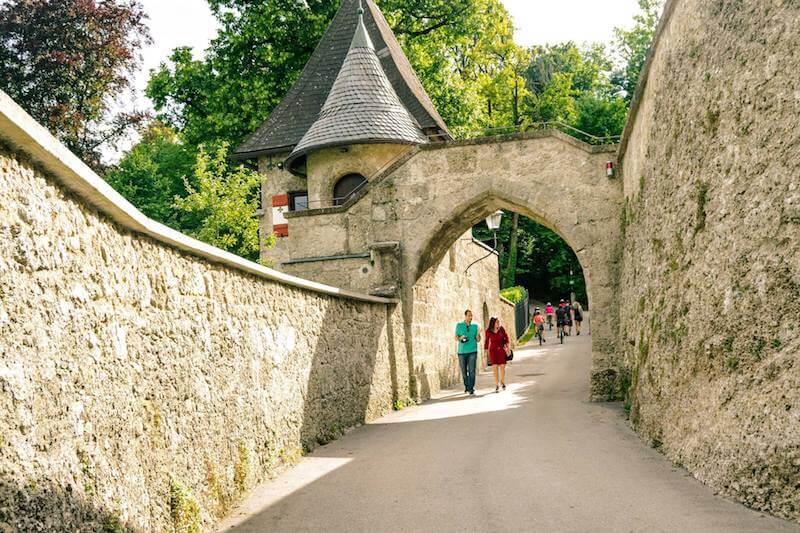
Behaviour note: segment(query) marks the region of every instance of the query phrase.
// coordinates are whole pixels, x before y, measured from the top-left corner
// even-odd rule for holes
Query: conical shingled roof
[[[271,113],[265,122],[235,150],[233,157],[240,159],[254,158],[261,155],[290,152],[317,119],[347,54],[358,22],[357,11],[359,0],[342,0],[338,11],[298,79],[282,101]],[[383,69],[400,99],[423,130],[443,141],[451,138],[447,128],[421,84],[386,20],[373,0],[364,0],[364,24],[377,52]]]
[[[399,99],[383,69],[363,22],[363,9],[359,9],[359,20],[347,56],[317,119],[296,146],[286,162],[286,168],[297,174],[302,157],[313,151],[328,147],[356,144],[389,143],[402,144],[421,144],[429,142],[412,116]]]

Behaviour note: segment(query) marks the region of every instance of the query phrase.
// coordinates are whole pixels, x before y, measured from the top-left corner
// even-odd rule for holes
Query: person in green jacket
[[[476,367],[478,344],[481,340],[480,329],[479,325],[472,322],[473,316],[471,310],[465,310],[465,320],[456,325],[455,337],[458,342],[458,355],[461,372],[465,388],[465,393],[474,395],[474,391],[476,372]]]

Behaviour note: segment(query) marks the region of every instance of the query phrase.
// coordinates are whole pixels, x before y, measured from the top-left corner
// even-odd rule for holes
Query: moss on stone
[[[230,508],[231,502],[231,498],[222,485],[216,471],[214,464],[209,457],[205,457],[206,475],[206,485],[212,497],[216,503],[216,508],[215,513],[217,517],[221,517],[225,515]]]
[[[629,222],[628,216],[629,206],[629,200],[626,196],[620,215],[620,226],[621,234],[624,240],[626,235]]]
[[[185,488],[175,480],[170,480],[169,500],[170,516],[172,521],[173,529],[176,533],[200,533],[201,529],[201,512],[199,504]]]
[[[239,441],[237,448],[237,460],[234,467],[234,484],[237,490],[241,494],[247,489],[247,478],[249,474],[250,465],[249,458],[249,453],[244,441]]]
[[[764,350],[767,345],[767,341],[761,338],[758,338],[753,340],[750,347],[750,354],[757,360],[761,360]]]
[[[717,109],[708,109],[706,112],[706,122],[705,120],[706,132],[710,135],[716,135],[718,131],[720,122],[720,111]]]
[[[127,529],[123,526],[121,518],[116,513],[106,516],[102,524],[102,529],[103,533],[124,533]]]
[[[640,330],[640,337],[638,345],[639,357],[639,366],[641,367],[648,356],[650,347],[649,342],[645,339],[644,334],[644,330]]]
[[[704,229],[706,225],[706,206],[708,199],[709,184],[701,181],[696,184],[696,200],[697,204],[694,229],[694,233],[695,235]]]

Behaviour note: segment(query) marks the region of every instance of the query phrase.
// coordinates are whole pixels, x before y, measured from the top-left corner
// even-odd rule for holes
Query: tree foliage
[[[224,143],[211,152],[201,147],[198,152],[194,170],[195,185],[186,180],[185,185],[188,195],[183,198],[176,198],[175,203],[177,210],[187,218],[186,226],[191,228],[189,234],[207,243],[222,248],[246,258],[257,261],[259,256],[258,220],[253,216],[257,209],[260,182],[260,174],[241,165],[232,168],[227,160],[228,152],[228,145]]]
[[[640,11],[634,18],[635,24],[631,29],[619,28],[615,29],[616,44],[618,53],[622,61],[622,67],[616,74],[615,78],[616,82],[625,92],[628,100],[632,99],[642,70],[646,61],[647,57],[664,4],[664,0],[638,0]]]
[[[531,93],[526,103],[529,120],[533,122],[558,122],[575,128],[589,135],[583,135],[569,129],[570,134],[577,135],[583,140],[589,142],[609,142],[608,138],[621,134],[627,114],[627,102],[621,97],[612,82],[613,63],[605,47],[598,44],[580,47],[570,41],[562,44],[543,46],[536,46],[531,49],[532,58],[525,72],[525,78]]]
[[[146,93],[152,100],[163,121],[180,130],[185,141],[194,145],[224,140],[234,146],[255,130],[288,91],[306,62],[335,12],[338,2],[314,0],[299,2],[295,0],[272,0],[261,2],[242,0],[209,0],[209,4],[220,25],[219,34],[212,40],[203,60],[194,58],[192,50],[185,47],[174,50],[169,59],[151,76]]]
[[[118,139],[143,118],[143,114],[136,112],[112,113],[114,100],[129,88],[131,75],[139,64],[137,51],[150,40],[143,9],[138,0],[12,0],[0,3],[0,86],[38,121],[47,127],[74,152],[96,168],[100,164],[100,146]]]
[[[532,298],[541,301],[551,301],[570,297],[570,292],[574,290],[577,300],[587,303],[586,287],[582,268],[574,252],[558,234],[527,217],[520,216],[518,220],[518,241],[517,258],[512,286],[522,286],[527,288]],[[497,234],[500,265],[507,265],[510,253],[509,245],[514,225],[513,213],[506,211]],[[492,232],[482,223],[473,227],[473,235],[480,240],[490,243],[493,239]],[[507,267],[501,274],[504,278],[508,273]]]
[[[192,181],[196,158],[196,150],[182,142],[176,132],[171,128],[159,122],[153,122],[143,134],[141,139],[125,156],[118,164],[107,172],[105,178],[116,190],[148,216],[176,229],[185,229],[175,204],[175,199],[187,196],[186,181]]]
[[[656,0],[641,0],[642,10],[632,30],[617,29],[616,51],[601,45],[577,45],[571,42],[525,49],[513,41],[513,21],[500,0],[377,0],[436,108],[457,137],[468,137],[536,123],[556,121],[590,134],[581,138],[589,142],[605,142],[622,132],[628,109],[627,91],[638,77],[660,7]],[[260,3],[246,0],[207,0],[220,24],[220,31],[200,60],[187,48],[179,48],[152,74],[147,90],[163,122],[179,135],[170,139],[147,138],[121,162],[115,183],[156,218],[229,249],[254,253],[246,238],[232,237],[219,215],[200,231],[202,216],[211,216],[210,204],[199,207],[200,198],[214,198],[210,188],[197,177],[191,203],[179,199],[177,210],[174,197],[187,198],[182,179],[187,174],[185,157],[194,158],[200,146],[237,145],[264,120],[290,89],[338,8],[339,0],[268,0]],[[519,219],[516,246],[511,241],[510,225],[514,217],[508,216],[501,231],[503,285],[532,284],[552,299],[567,290],[571,278],[579,295],[585,293],[577,259],[567,245],[553,233],[524,218]],[[234,175],[237,170],[200,151],[213,175]],[[238,194],[239,203],[229,208],[240,214],[249,197]],[[254,229],[254,221],[241,217],[236,219]]]

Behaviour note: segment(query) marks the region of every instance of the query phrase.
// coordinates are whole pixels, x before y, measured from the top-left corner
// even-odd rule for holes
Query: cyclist
[[[566,335],[566,330],[565,328],[568,322],[569,314],[566,309],[566,305],[563,299],[559,302],[559,306],[556,310],[555,313],[557,325],[557,330],[559,334]]]
[[[535,328],[535,334],[539,338],[540,344],[547,341],[544,338],[544,323],[545,319],[538,307],[537,307],[534,314],[533,320]]]
[[[555,314],[555,309],[549,301],[545,308],[545,313],[547,318],[548,328],[551,331],[554,322]]]

